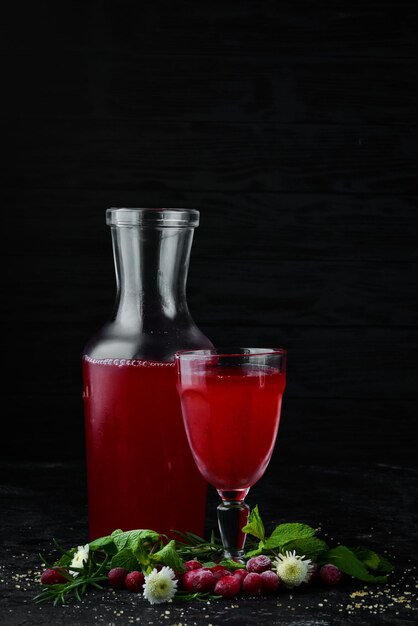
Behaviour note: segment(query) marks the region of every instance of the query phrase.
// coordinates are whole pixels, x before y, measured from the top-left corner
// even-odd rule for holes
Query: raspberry
[[[125,580],[128,573],[128,570],[122,567],[115,567],[109,571],[107,575],[109,584],[112,588],[117,589],[123,589],[125,586]]]
[[[280,585],[280,580],[276,573],[271,570],[266,570],[260,574],[262,581],[262,593],[267,594],[273,593],[277,590]]]
[[[125,586],[129,591],[138,592],[142,592],[143,585],[145,578],[143,573],[139,571],[132,571],[127,574],[125,580]]]
[[[41,576],[40,581],[44,585],[59,584],[67,582],[67,580],[60,572],[60,568],[55,569],[49,568],[43,571]],[[63,568],[62,571],[66,571]]]
[[[193,591],[206,592],[213,591],[217,580],[213,573],[209,569],[205,568],[200,568],[197,570],[192,570],[194,575],[191,578],[191,586]]]
[[[341,570],[334,565],[330,564],[324,564],[319,570],[319,576],[322,581],[327,585],[332,586],[338,584],[341,578]]]
[[[202,563],[196,560],[190,560],[186,562],[185,561],[184,565],[187,571],[188,571],[201,568],[203,567]]]
[[[251,572],[242,580],[242,589],[245,595],[261,595],[262,592],[263,580],[260,574],[255,572]]]
[[[217,580],[218,580],[223,577],[230,574],[230,571],[223,566],[219,565],[217,565],[210,568],[209,567],[210,570],[214,575]]]
[[[251,573],[260,573],[267,570],[271,569],[271,559],[267,556],[262,555],[250,558],[246,565],[247,571]]]
[[[241,581],[248,575],[248,571],[246,569],[242,568],[240,569],[238,569],[233,572],[233,575],[240,579]]]
[[[241,588],[241,581],[239,577],[230,574],[223,577],[216,582],[214,589],[214,593],[221,596],[226,597],[232,597],[236,595],[240,592]]]

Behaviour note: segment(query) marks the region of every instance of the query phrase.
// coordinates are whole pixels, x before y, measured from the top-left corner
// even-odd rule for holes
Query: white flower
[[[82,568],[86,565],[89,555],[89,544],[85,544],[84,546],[78,546],[77,552],[74,555],[69,567],[69,570],[74,567],[78,568]],[[74,577],[78,576],[80,572],[76,571],[71,572]]]
[[[145,581],[143,587],[143,596],[152,604],[158,604],[171,601],[177,590],[177,582],[174,572],[170,567],[164,566],[159,572],[155,567],[152,572],[145,576]]]
[[[300,556],[296,555],[296,551],[291,552],[287,551],[284,556],[281,552],[273,562],[273,567],[281,580],[282,580],[286,587],[291,588],[299,585],[303,582],[308,582],[312,567],[311,560]]]

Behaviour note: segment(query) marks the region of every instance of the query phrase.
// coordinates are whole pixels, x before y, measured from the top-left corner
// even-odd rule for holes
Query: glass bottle
[[[145,528],[170,535],[170,530],[191,531],[201,536],[204,532],[207,484],[202,478],[191,455],[184,429],[177,387],[177,373],[173,354],[180,349],[213,348],[212,342],[197,328],[190,314],[186,298],[186,284],[194,228],[199,224],[199,211],[191,209],[109,208],[106,212],[106,220],[111,229],[116,278],[116,296],[113,315],[85,345],[82,361],[90,540],[105,535],[119,528],[125,530]]]

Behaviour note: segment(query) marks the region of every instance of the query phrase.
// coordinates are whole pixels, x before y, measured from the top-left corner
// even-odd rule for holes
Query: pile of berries
[[[115,589],[125,589],[134,592],[142,592],[145,579],[144,574],[139,571],[129,571],[122,567],[115,567],[108,572],[108,581],[110,586]]]
[[[284,584],[272,568],[272,560],[267,556],[261,555],[249,559],[243,568],[231,570],[221,565],[205,567],[198,560],[190,560],[185,563],[186,573],[175,573],[178,581],[178,589],[192,593],[211,593],[228,598],[242,594],[250,596],[254,596],[274,594]],[[108,572],[108,582],[110,587],[119,590],[123,589],[135,592],[142,592],[145,579],[144,574],[139,571],[129,571],[122,567],[115,567]],[[311,585],[317,581],[329,586],[333,586],[339,583],[342,575],[340,569],[333,565],[327,564],[319,568],[313,563],[311,570],[309,580],[302,585]],[[41,576],[41,583],[46,584],[61,583],[67,581],[57,569],[46,569]]]
[[[115,567],[108,572],[108,582],[111,587],[115,589],[124,589],[135,592],[142,592],[145,579],[144,574],[139,571],[130,571],[122,567]],[[49,585],[67,583],[67,578],[60,571],[67,573],[69,572],[62,568],[54,568],[56,569],[50,568],[45,569],[41,576],[40,581],[43,585]]]
[[[242,593],[253,596],[274,593],[280,585],[280,580],[276,573],[271,569],[271,561],[268,556],[250,558],[245,568],[232,571],[221,565],[217,565],[207,568],[197,561],[189,561],[184,564],[187,570],[180,578],[180,589],[192,592],[210,592],[225,597],[232,597]]]
[[[272,568],[272,562],[268,556],[261,555],[249,559],[244,568],[236,569],[232,571],[221,565],[217,565],[210,567],[205,567],[198,561],[193,560],[185,563],[186,573],[179,576],[179,589],[191,592],[210,592],[225,597],[232,597],[241,594],[251,596],[274,594],[283,584],[280,578]],[[309,580],[305,585],[311,585],[317,580],[327,585],[335,585],[341,580],[341,572],[336,566],[329,564],[318,569],[316,565],[312,568]]]

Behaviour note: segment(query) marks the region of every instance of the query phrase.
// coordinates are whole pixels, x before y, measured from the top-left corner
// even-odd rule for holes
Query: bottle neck
[[[151,329],[157,325],[161,328],[183,318],[189,319],[190,315],[188,310],[186,298],[186,283],[194,229],[185,227],[148,227],[134,226],[128,227],[112,226],[112,236],[117,288],[114,320],[126,326],[133,327],[140,327],[144,330]]]

